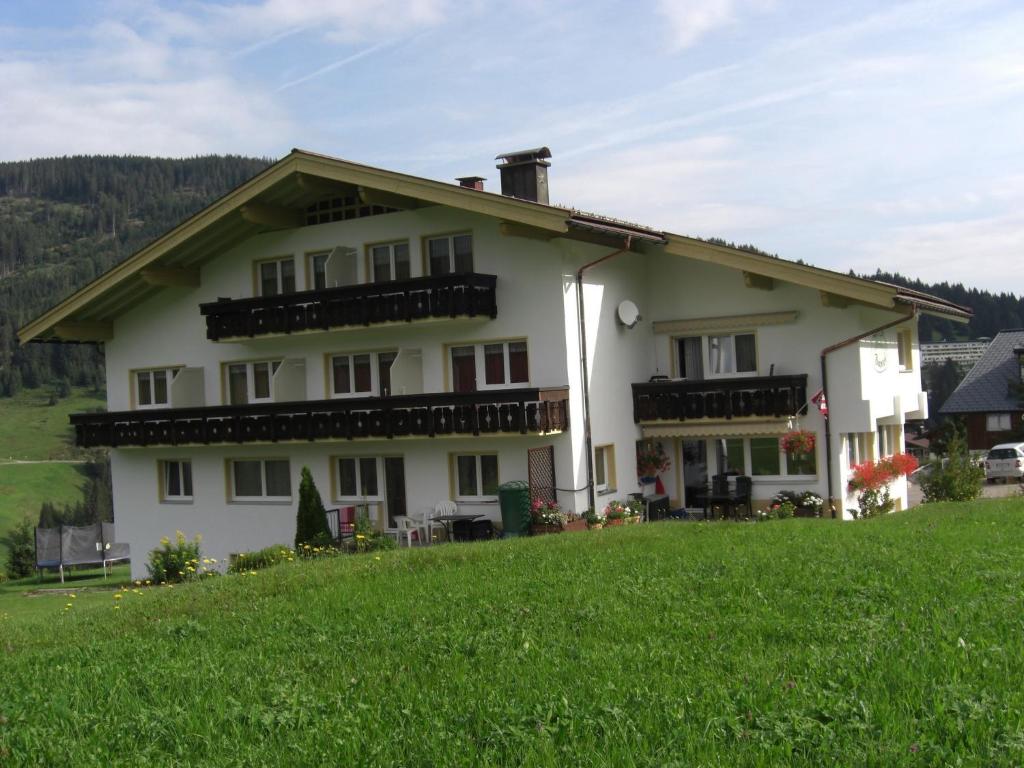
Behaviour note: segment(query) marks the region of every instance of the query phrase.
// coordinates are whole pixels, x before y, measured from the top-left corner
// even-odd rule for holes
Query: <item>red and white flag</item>
[[[826,398],[823,389],[819,389],[811,398],[811,402],[817,406],[823,416],[828,417],[828,407]]]

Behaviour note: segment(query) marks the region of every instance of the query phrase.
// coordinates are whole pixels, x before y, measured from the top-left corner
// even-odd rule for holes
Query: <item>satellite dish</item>
[[[640,321],[641,317],[639,310],[635,303],[629,300],[624,300],[618,305],[617,312],[617,316],[620,323],[627,328],[632,328]]]

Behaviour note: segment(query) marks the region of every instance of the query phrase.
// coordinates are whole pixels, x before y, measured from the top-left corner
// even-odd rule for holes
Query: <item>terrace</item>
[[[567,387],[549,388],[523,388],[467,393],[440,393],[208,407],[142,410],[106,413],[78,413],[70,416],[78,447],[107,447],[305,441],[404,437],[475,436],[483,434],[543,434],[563,431],[568,426]]]

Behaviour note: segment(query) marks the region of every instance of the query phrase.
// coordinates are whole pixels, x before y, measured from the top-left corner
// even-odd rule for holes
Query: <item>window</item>
[[[230,462],[231,479],[230,477],[231,498],[234,501],[291,501],[290,465],[287,459],[249,459],[247,460],[234,460]]]
[[[327,287],[326,268],[327,261],[330,255],[330,251],[325,251],[309,255],[309,272],[311,276],[311,288],[315,290],[325,289]]]
[[[908,329],[897,331],[897,351],[899,371],[908,371],[912,370],[912,331]]]
[[[411,275],[409,245],[407,241],[370,246],[370,257],[372,282],[380,282],[409,279]]]
[[[481,389],[509,387],[529,383],[529,367],[526,341],[510,341],[474,345],[454,346],[450,348],[452,382],[452,392],[474,392]]]
[[[468,273],[473,271],[472,235],[466,234],[427,238],[427,249],[430,275],[441,275],[457,273]]]
[[[846,441],[848,464],[851,468],[855,465],[872,459],[872,439],[873,433],[848,433],[845,437]]]
[[[781,467],[782,452],[780,450],[780,444],[778,439],[773,437],[758,437],[750,439],[751,476],[778,476],[782,474]]]
[[[228,402],[232,405],[241,405],[252,403],[273,401],[273,377],[280,365],[280,361],[260,361],[256,362],[227,364]]]
[[[175,368],[136,371],[134,375],[136,402],[137,408],[151,408],[166,407],[170,405],[171,383],[180,369]]]
[[[378,458],[368,457],[349,458],[338,458],[336,463],[337,475],[337,499],[342,500],[382,500],[378,478]]]
[[[332,378],[331,397],[368,396],[388,395],[391,391],[390,380],[390,368],[397,356],[397,352],[369,352],[355,354],[335,355],[331,357],[331,374]]]
[[[1011,414],[1007,413],[992,413],[986,415],[986,431],[991,432],[1007,431],[1011,429]]]
[[[610,493],[616,491],[615,470],[615,459],[614,444],[595,447],[594,471],[595,491],[599,493]]]
[[[691,380],[701,380],[707,377],[720,377],[741,374],[757,374],[756,334],[752,333],[738,333],[701,336],[682,337],[676,339],[678,377]]]
[[[764,437],[734,438],[719,438],[714,440],[717,457],[717,472],[729,475],[746,475],[763,478],[816,476],[817,472],[815,454],[788,455],[783,451],[779,437]]]
[[[456,500],[467,501],[494,501],[497,497],[499,480],[498,467],[498,457],[494,454],[463,454],[454,456],[454,467],[455,473],[454,484],[456,491]]]
[[[193,487],[191,461],[185,460],[165,460],[159,462],[160,482],[160,495],[161,501],[170,502],[179,502],[192,501],[193,495]]]
[[[259,290],[259,296],[272,296],[296,292],[294,258],[288,258],[257,262],[257,270]]]

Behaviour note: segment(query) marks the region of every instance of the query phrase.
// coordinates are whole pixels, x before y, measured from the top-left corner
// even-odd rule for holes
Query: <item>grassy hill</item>
[[[852,765],[1012,765],[1024,763],[1024,652],[1021,499],[929,507],[858,523],[796,520],[751,524],[669,522],[596,532],[467,545],[448,545],[285,565],[250,575],[222,577],[194,585],[129,591],[116,601],[109,592],[51,599],[52,610],[22,616],[9,600],[0,605],[4,673],[0,678],[0,761],[7,765],[76,764],[515,766]]]
[[[72,444],[73,435],[68,420],[69,413],[95,409],[106,405],[101,398],[83,389],[74,389],[71,396],[50,406],[48,390],[22,390],[14,398],[0,398],[0,546],[4,543],[11,527],[25,515],[35,517],[44,501],[58,502],[62,505],[78,501],[84,479],[76,463],[48,463],[80,459],[81,455]],[[6,560],[6,552],[0,552],[0,561]],[[15,463],[11,462],[47,462],[43,463]]]

